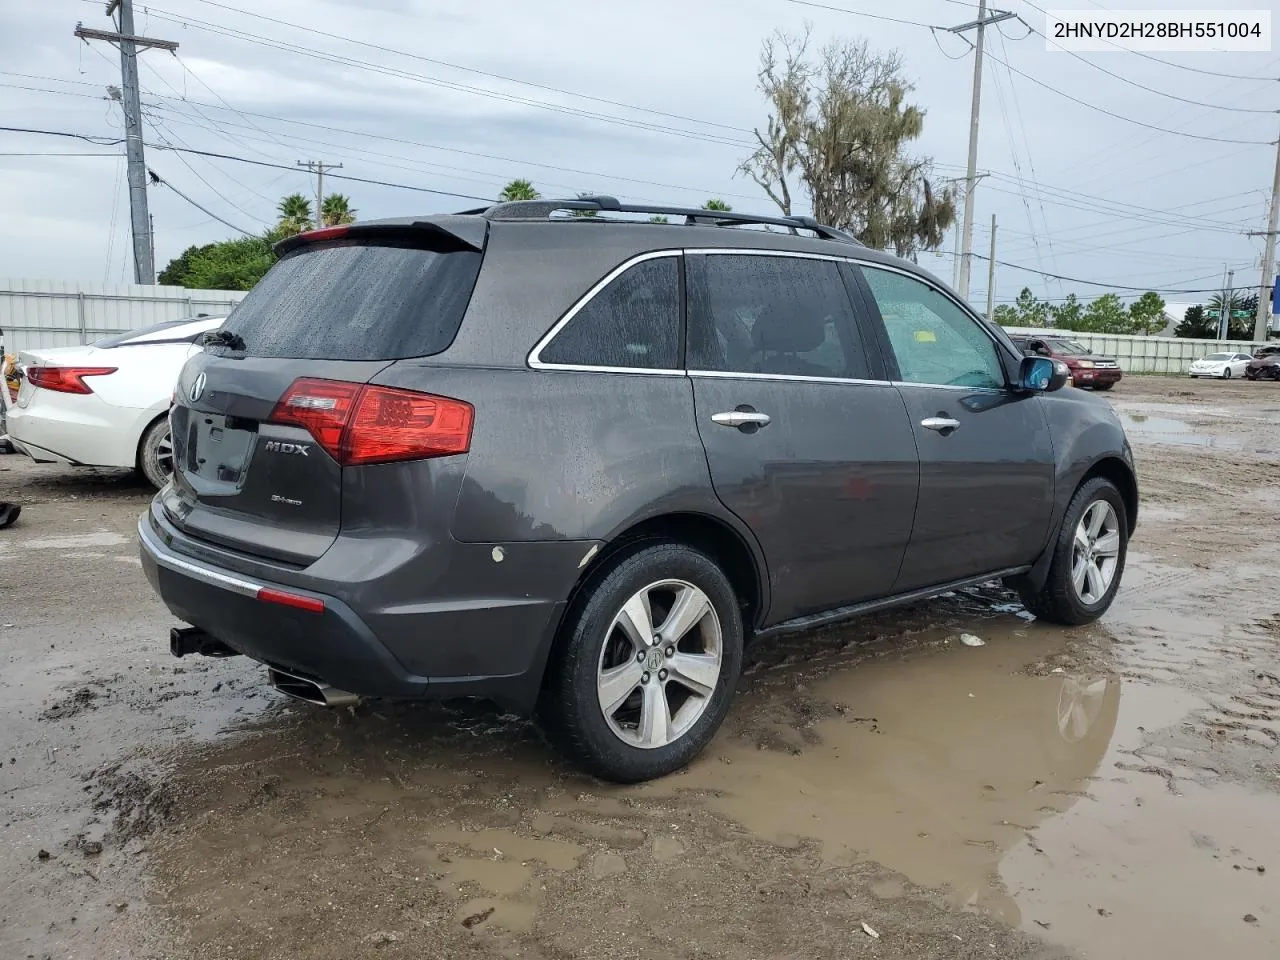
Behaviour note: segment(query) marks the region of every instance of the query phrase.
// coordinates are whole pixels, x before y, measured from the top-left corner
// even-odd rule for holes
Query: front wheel
[[[167,416],[157,420],[145,431],[139,444],[137,469],[149,483],[158,489],[164,487],[168,482],[173,472],[173,448],[169,422]]]
[[[1037,591],[1024,591],[1022,597],[1025,607],[1038,618],[1069,626],[1082,625],[1098,619],[1111,605],[1119,587],[1126,559],[1128,538],[1127,511],[1121,493],[1108,479],[1094,478],[1081,486],[1068,506],[1055,545],[1049,573],[1044,585]]]
[[[1221,379],[1226,380],[1231,379],[1232,375],[1230,368],[1225,368],[1223,373]]]
[[[628,554],[585,590],[565,624],[552,660],[542,710],[548,731],[570,757],[593,774],[615,782],[639,782],[668,774],[686,765],[709,741],[725,717],[741,669],[743,626],[737,597],[725,573],[706,555],[683,544],[663,543]]]

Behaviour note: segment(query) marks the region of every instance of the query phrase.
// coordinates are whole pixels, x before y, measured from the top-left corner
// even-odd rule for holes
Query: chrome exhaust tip
[[[340,690],[307,678],[294,675],[275,667],[268,667],[268,677],[270,685],[280,692],[291,698],[326,707],[356,706],[363,699],[358,695]]]

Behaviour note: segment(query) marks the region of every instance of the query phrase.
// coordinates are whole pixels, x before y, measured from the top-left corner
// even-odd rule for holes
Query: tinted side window
[[[880,310],[899,369],[901,380],[912,383],[1001,388],[1005,387],[1005,375],[994,344],[979,324],[939,291],[916,279],[899,273],[863,266],[862,271]]]
[[[680,298],[677,257],[669,256],[644,261],[632,266],[589,301],[541,351],[538,359],[545,363],[607,367],[657,369],[676,369],[679,365]]]
[[[851,304],[836,262],[786,257],[705,254],[688,256],[686,266],[688,290],[688,368],[699,370],[803,376],[857,378],[868,375],[861,345],[850,339],[856,336]]]

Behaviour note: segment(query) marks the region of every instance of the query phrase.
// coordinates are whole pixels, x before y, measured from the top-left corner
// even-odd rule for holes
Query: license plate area
[[[241,486],[258,436],[258,424],[254,421],[222,415],[200,413],[191,411],[184,462],[186,473],[213,484]]]

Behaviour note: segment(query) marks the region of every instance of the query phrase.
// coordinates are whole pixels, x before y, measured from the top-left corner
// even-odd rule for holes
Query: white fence
[[[124,284],[103,284],[41,280],[0,279],[0,329],[5,351],[15,355],[19,349],[85,344],[112,334],[121,333],[169,320],[181,319],[203,313],[213,316],[225,315],[246,293],[233,291],[191,290],[179,287]]]
[[[1020,328],[1008,327],[1009,334],[1071,339],[1079,342],[1097,354],[1116,359],[1123,371],[1130,373],[1184,374],[1192,361],[1216,352],[1253,352],[1260,344],[1248,341],[1226,341],[1147,336],[1080,333],[1052,328]]]

